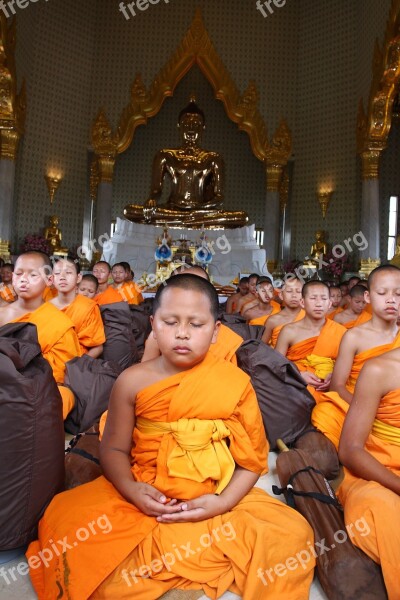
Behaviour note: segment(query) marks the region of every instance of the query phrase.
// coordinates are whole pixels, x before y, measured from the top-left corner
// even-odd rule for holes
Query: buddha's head
[[[205,117],[203,112],[196,104],[194,97],[192,97],[188,105],[180,112],[178,120],[178,127],[180,128],[182,137],[185,142],[192,144],[196,144],[200,139],[205,126]]]

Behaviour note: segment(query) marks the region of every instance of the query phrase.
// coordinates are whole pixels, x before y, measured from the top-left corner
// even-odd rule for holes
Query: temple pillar
[[[266,259],[269,272],[275,271],[279,258],[279,244],[280,222],[280,199],[279,188],[282,176],[283,166],[275,163],[266,163],[266,175],[267,179],[266,188],[267,192],[266,197],[264,225],[264,247],[266,251]]]
[[[112,215],[112,196],[113,188],[112,184],[114,168],[116,157],[115,155],[98,156],[98,174],[99,178],[97,192],[96,208],[95,227],[95,239],[98,240],[102,235],[106,234],[110,235]]]
[[[362,169],[362,194],[361,217],[361,230],[368,242],[368,247],[364,250],[360,252],[361,258],[360,272],[364,275],[368,275],[372,269],[380,265],[380,214],[379,210],[380,206],[379,189],[379,172],[380,150],[371,150],[370,149],[361,153]]]
[[[0,131],[0,240],[2,247],[2,254],[6,253],[5,248],[10,246],[12,235],[13,226],[14,204],[15,168],[15,163],[20,135],[15,129],[4,129]]]

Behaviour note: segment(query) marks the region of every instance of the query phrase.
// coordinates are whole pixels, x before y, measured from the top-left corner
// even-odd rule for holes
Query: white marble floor
[[[23,554],[6,563],[0,564],[0,600],[37,600],[37,596],[32,587],[27,569],[27,564],[24,556]],[[276,463],[276,453],[270,453],[269,458],[269,473],[259,479],[257,486],[263,489],[272,495],[272,485],[279,485],[275,467]],[[309,600],[326,600],[326,596],[322,590],[318,581],[315,578],[310,593]],[[240,600],[240,597],[227,591],[221,598],[221,600]],[[205,595],[199,600],[207,600]]]

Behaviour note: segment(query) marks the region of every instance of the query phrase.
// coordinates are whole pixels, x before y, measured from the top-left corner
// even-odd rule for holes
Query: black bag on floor
[[[36,538],[38,522],[54,495],[62,490],[64,485],[64,434],[61,397],[49,363],[43,358],[38,341],[36,325],[28,323],[11,323],[0,328],[0,518],[0,551],[8,550],[24,546]]]
[[[311,414],[315,402],[297,368],[293,363],[264,343],[256,340],[250,340],[243,343],[236,353],[239,367],[251,377],[251,382],[255,390],[262,415],[265,429],[271,449],[276,449],[276,440],[280,438],[287,444],[291,443],[302,433],[310,428]]]
[[[246,320],[238,314],[232,314],[222,313],[220,317],[221,322],[243,338],[245,341],[250,340],[261,340],[262,335],[264,331],[264,326],[258,325],[249,325]]]
[[[74,358],[66,363],[65,385],[69,387],[73,392],[75,396],[75,406],[68,415],[64,423],[65,430],[75,435],[86,430],[94,425],[100,418],[103,412],[107,410],[111,391],[117,377],[123,370],[119,364],[112,361],[106,361],[99,359],[95,359],[87,355]]]
[[[116,362],[124,369],[139,361],[137,346],[132,332],[131,315],[129,305],[125,302],[118,302],[100,306],[100,309],[105,331],[106,341],[103,346],[103,352],[102,356],[103,360]]]

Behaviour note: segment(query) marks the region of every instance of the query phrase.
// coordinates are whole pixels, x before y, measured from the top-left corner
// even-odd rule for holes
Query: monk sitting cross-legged
[[[398,348],[368,361],[362,369],[356,385],[352,402],[345,420],[339,448],[339,457],[345,468],[345,477],[338,491],[339,498],[344,506],[345,520],[347,528],[355,523],[363,522],[365,527],[353,529],[351,535],[352,542],[364,551],[368,556],[381,565],[388,596],[390,600],[397,600],[400,596],[399,588],[400,562],[400,372],[400,349]]]
[[[347,331],[343,338],[331,381],[330,391],[319,395],[317,406],[313,409],[312,418],[312,423],[338,447],[341,432],[346,414],[353,397],[355,385],[361,369],[367,360],[380,355],[399,346],[400,342],[397,321],[400,302],[400,269],[392,265],[384,265],[372,270],[368,280],[368,289],[365,293],[366,301],[371,304],[372,312],[372,317],[369,321]]]
[[[250,325],[264,325],[269,317],[280,312],[281,308],[280,304],[273,300],[274,294],[274,290],[271,279],[267,277],[261,277],[257,280],[256,289],[256,294],[258,301],[255,306],[245,305],[242,311],[243,317],[247,320]]]
[[[79,264],[72,259],[56,260],[56,262],[53,268],[54,286],[58,291],[58,296],[51,301],[54,305],[70,318],[73,323],[80,343],[82,354],[87,354],[94,358],[98,358],[102,353],[105,340],[104,328],[99,307],[94,301],[81,295],[77,294],[77,285],[80,283],[82,276],[80,272]]]
[[[325,318],[330,306],[329,287],[321,281],[309,281],[303,286],[301,305],[304,309],[306,315],[299,321],[285,325],[280,332],[275,349],[296,364],[312,395],[317,399],[319,392],[329,389],[334,363],[338,354],[340,342],[346,330],[342,325]]]
[[[333,316],[333,320],[345,326],[346,329],[350,329],[363,323],[371,319],[371,314],[365,310],[366,304],[365,297],[365,288],[360,285],[354,285],[349,292],[349,300],[348,307],[340,312]]]
[[[0,326],[13,322],[29,322],[35,324],[37,328],[38,338],[44,358],[47,359],[53,371],[53,375],[58,385],[63,401],[63,415],[64,419],[72,409],[75,401],[72,391],[63,385],[65,373],[65,363],[77,356],[81,356],[81,350],[78,338],[71,320],[57,309],[52,303],[43,301],[43,293],[46,288],[52,285],[51,263],[49,257],[41,252],[31,251],[21,254],[17,259],[13,275],[13,286],[19,298],[7,307],[0,308]]]
[[[308,598],[315,560],[311,552],[300,568],[289,568],[289,561],[313,542],[312,530],[300,514],[254,486],[260,474],[266,472],[268,446],[256,397],[247,375],[237,367],[208,353],[208,349],[218,336],[218,297],[212,285],[204,279],[193,275],[176,275],[159,287],[154,301],[152,325],[161,353],[160,357],[129,367],[119,376],[110,399],[109,416],[100,448],[100,459],[105,476],[54,497],[39,525],[39,540],[31,544],[26,556],[36,556],[54,540],[69,540],[63,553],[52,553],[52,557],[31,569],[31,577],[40,600],[52,600],[57,597],[78,600],[89,599],[149,600],[159,598],[170,589],[201,590],[214,599],[229,589],[247,599],[294,600]],[[83,523],[93,524],[97,535],[90,535],[83,544],[73,542]],[[267,580],[264,573],[280,562],[284,567],[279,576]],[[95,529],[98,521],[109,526],[102,534]]]
[[[305,313],[301,306],[301,295],[303,283],[297,277],[291,276],[286,279],[282,288],[279,293],[284,306],[282,310],[276,314],[269,317],[265,324],[264,332],[261,340],[275,348],[278,337],[281,330],[286,324],[298,321],[304,317]]]

